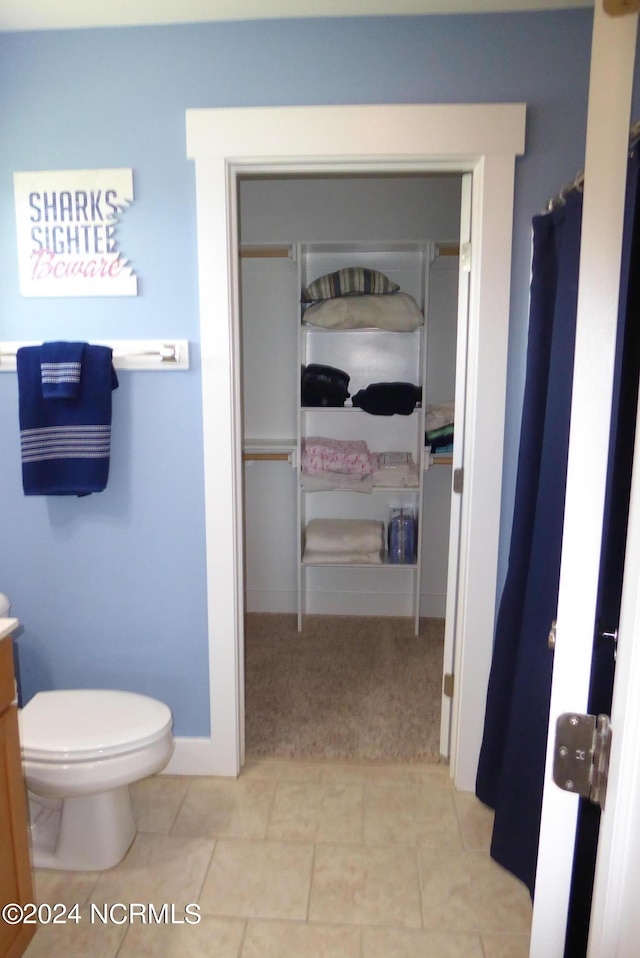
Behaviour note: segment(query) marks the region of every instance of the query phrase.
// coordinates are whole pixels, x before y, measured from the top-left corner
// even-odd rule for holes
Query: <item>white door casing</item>
[[[459,581],[460,561],[460,535],[462,496],[452,491],[449,524],[449,541],[443,665],[443,682],[441,704],[440,737],[440,755],[449,758],[451,738],[457,734],[452,727],[452,699],[444,693],[444,674],[455,674],[460,665],[456,663],[456,650],[455,643],[459,589],[464,593],[464,584]],[[469,311],[470,266],[464,249],[470,249],[471,237],[472,174],[464,174],[461,185],[460,240],[461,253],[459,257],[455,381],[455,409],[463,411],[465,405],[467,370],[467,346]],[[452,478],[457,469],[463,469],[464,435],[464,414],[456,415],[452,469]]]
[[[594,630],[608,459],[603,453],[609,433],[618,306],[629,124],[638,17],[610,20],[596,3],[591,64],[577,314],[577,324],[565,511],[545,781],[530,953],[531,958],[559,958],[563,955],[578,805],[578,797],[556,787],[551,779],[556,720],[562,712],[586,712]],[[619,951],[591,948],[593,958],[615,958]],[[616,808],[619,798],[614,777],[606,803]],[[602,894],[607,898],[606,888],[595,886],[595,903]],[[621,730],[614,729],[614,742]]]
[[[205,485],[211,722],[211,735],[207,772],[231,776],[238,775],[243,759],[243,593],[240,370],[239,351],[240,322],[237,265],[237,179],[240,174],[399,172],[473,172],[472,243],[464,449],[465,487],[461,511],[461,590],[456,615],[456,684],[453,703],[455,735],[451,748],[452,775],[459,789],[473,790],[481,739],[494,624],[504,425],[515,158],[524,152],[525,104],[397,105],[204,109],[187,111],[187,153],[196,165]]]

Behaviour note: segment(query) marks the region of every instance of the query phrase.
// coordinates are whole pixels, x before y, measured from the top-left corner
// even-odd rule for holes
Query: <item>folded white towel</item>
[[[373,473],[373,485],[385,488],[419,488],[419,480],[417,470],[415,466],[411,472],[395,472],[392,470],[379,470]]]
[[[301,473],[301,485],[305,492],[341,490],[342,491],[353,491],[363,493],[371,493],[374,483],[372,475],[363,476],[324,472],[316,475]]]

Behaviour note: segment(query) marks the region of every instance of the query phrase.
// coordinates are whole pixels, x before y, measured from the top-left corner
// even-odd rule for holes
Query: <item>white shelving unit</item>
[[[319,596],[333,596],[332,613],[381,614],[370,599],[392,603],[392,614],[412,614],[416,635],[419,629],[422,540],[420,521],[424,471],[429,465],[424,449],[425,421],[425,402],[420,403],[410,415],[372,415],[346,401],[345,407],[302,407],[299,384],[297,453],[298,483],[298,630],[302,628],[305,613],[319,611],[313,600]],[[301,367],[314,363],[335,367],[348,373],[350,397],[374,382],[407,382],[422,388],[424,400],[427,350],[427,316],[423,325],[413,332],[392,332],[379,329],[329,330],[299,322],[299,354]],[[374,487],[371,493],[344,491],[307,492],[302,489],[300,470],[302,440],[312,435],[342,440],[364,440],[372,452],[411,452],[418,469],[419,485],[415,488]],[[381,565],[355,564],[314,565],[303,561],[305,528],[313,518],[374,519],[385,523],[385,535],[392,508],[411,508],[417,520],[415,561],[409,564],[392,564],[385,553]],[[429,269],[435,247],[427,242],[363,244],[299,244],[296,251],[300,291],[320,276],[348,266],[365,266],[381,271],[413,297],[426,315]]]

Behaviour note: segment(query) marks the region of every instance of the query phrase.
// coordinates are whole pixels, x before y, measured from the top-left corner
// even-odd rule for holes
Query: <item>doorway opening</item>
[[[244,761],[244,660],[242,397],[238,372],[240,359],[240,297],[237,252],[238,177],[251,174],[402,173],[447,172],[473,174],[469,288],[469,327],[467,357],[464,452],[466,493],[462,497],[458,599],[455,620],[455,680],[452,703],[451,772],[456,787],[472,791],[478,761],[495,611],[505,405],[515,158],[524,152],[525,104],[396,105],[361,106],[212,109],[187,110],[187,154],[196,161],[200,314],[200,348],[203,412],[211,728],[203,769],[212,774],[237,775]]]
[[[456,363],[460,364],[458,442],[463,436],[466,309],[458,316],[462,175],[439,173],[379,175],[362,173],[336,176],[239,176],[238,186],[244,478],[245,706],[247,755],[279,757],[438,761],[449,749],[448,701],[441,735],[445,616],[454,614],[455,602],[447,598],[447,577],[456,589],[460,510],[451,518],[453,455],[452,413],[456,391]],[[316,271],[359,264],[386,270],[408,298],[410,288],[421,301],[425,321],[419,339],[396,334],[382,338],[384,351],[424,349],[424,367],[406,372],[419,380],[426,424],[419,408],[411,414],[423,446],[426,426],[434,449],[415,456],[423,473],[418,491],[371,489],[365,477],[357,496],[332,489],[323,508],[333,515],[382,515],[384,529],[388,505],[403,505],[417,520],[420,540],[415,569],[337,567],[328,573],[297,569],[301,516],[312,511],[324,494],[298,493],[298,432],[367,436],[373,449],[400,452],[415,426],[408,417],[359,415],[331,416],[325,408],[310,426],[298,420],[300,280],[312,244]],[[370,333],[359,338],[353,331],[342,337],[338,354],[351,373],[365,350],[375,350]],[[390,368],[376,356],[369,374],[380,377]],[[295,612],[305,608],[303,632],[296,630]],[[453,517],[453,555],[449,558],[449,535]],[[325,480],[303,475],[312,488]],[[401,302],[387,296],[373,305]]]

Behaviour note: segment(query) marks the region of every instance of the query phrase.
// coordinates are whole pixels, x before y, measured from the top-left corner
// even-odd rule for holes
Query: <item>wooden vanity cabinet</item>
[[[29,848],[27,795],[22,772],[15,688],[12,643],[10,636],[0,639],[0,909],[9,903],[25,904],[34,900],[32,874]],[[21,958],[36,930],[36,925],[8,924],[0,918],[0,958]]]

